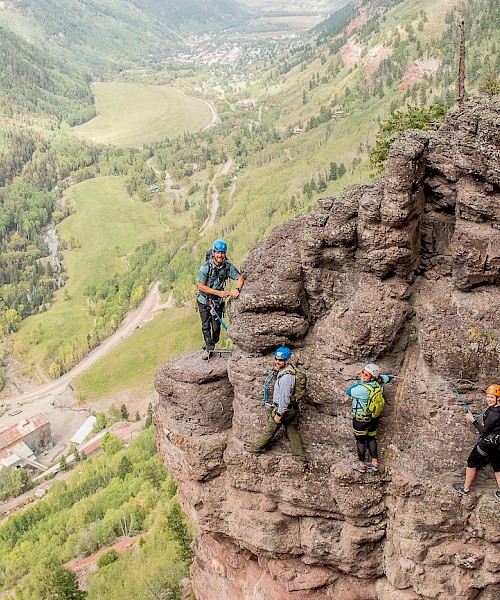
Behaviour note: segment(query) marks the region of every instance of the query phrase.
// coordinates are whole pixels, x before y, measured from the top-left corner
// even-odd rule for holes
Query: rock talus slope
[[[199,353],[177,357],[158,371],[155,384],[160,397],[155,414],[161,456],[178,480],[182,505],[199,529],[192,575],[193,588],[198,600],[309,600],[331,598],[343,600],[500,599],[500,503],[494,498],[495,482],[489,466],[478,478],[473,492],[462,499],[451,490],[450,483],[462,480],[466,458],[478,435],[464,421],[465,412],[451,385],[456,384],[476,413],[482,409],[484,387],[500,377],[500,100],[470,98],[462,108],[451,112],[437,133],[409,132],[392,147],[383,181],[347,188],[339,198],[324,198],[314,213],[297,217],[254,247],[242,268],[247,278],[243,292],[231,308],[231,335],[237,346],[231,357],[202,361]],[[285,341],[308,376],[308,395],[301,414],[301,432],[310,467],[304,472],[291,458],[288,440],[281,434],[266,453],[256,458],[244,449],[258,437],[268,415],[262,404],[262,381],[270,367],[273,348]],[[366,361],[377,361],[384,371],[399,376],[386,390],[386,405],[379,430],[381,472],[361,474],[349,468],[354,456],[349,403],[344,393]]]

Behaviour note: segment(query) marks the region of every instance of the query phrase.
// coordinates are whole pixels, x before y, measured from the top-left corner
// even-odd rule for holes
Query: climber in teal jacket
[[[358,460],[352,464],[352,468],[363,473],[369,469],[378,472],[379,466],[377,444],[376,438],[379,415],[374,416],[368,408],[368,402],[372,391],[377,385],[380,389],[381,402],[380,413],[383,408],[383,386],[393,380],[392,375],[380,374],[380,367],[372,363],[365,366],[360,373],[360,380],[346,390],[347,395],[352,399],[353,432],[356,440]],[[366,462],[366,451],[368,447],[372,462]]]

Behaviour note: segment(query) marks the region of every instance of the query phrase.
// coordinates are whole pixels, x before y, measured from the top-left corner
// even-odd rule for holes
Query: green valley
[[[83,182],[67,190],[68,200],[75,212],[59,225],[58,232],[67,245],[64,255],[65,272],[69,274],[66,285],[57,292],[53,306],[47,311],[24,321],[17,338],[17,353],[28,364],[40,363],[53,375],[63,372],[76,363],[88,349],[88,336],[100,315],[99,306],[89,298],[88,289],[105,283],[117,272],[122,278],[129,268],[127,258],[139,245],[150,240],[161,240],[165,235],[165,230],[159,219],[159,213],[150,206],[130,199],[125,191],[125,181],[123,177],[100,177]],[[141,300],[146,292],[143,288]]]
[[[209,125],[212,119],[212,110],[206,102],[187,96],[174,88],[163,86],[147,86],[131,83],[103,82],[94,84],[92,88],[95,98],[97,116],[87,123],[75,128],[77,134],[95,143],[112,144],[123,148],[138,147],[162,140],[166,137],[176,137],[186,132],[193,132]]]
[[[91,335],[90,348],[116,329],[133,297],[135,303],[155,277],[160,277],[162,292],[171,292],[176,303],[192,305],[195,272],[204,253],[197,243],[198,230],[209,215],[212,183],[219,189],[218,211],[209,235],[228,239],[232,258],[239,264],[251,247],[279,223],[300,212],[310,210],[321,195],[336,193],[348,184],[366,182],[370,176],[368,156],[380,124],[392,112],[409,106],[452,105],[456,94],[457,26],[463,13],[468,24],[468,86],[478,86],[491,68],[498,35],[494,27],[498,9],[488,0],[470,0],[460,14],[450,0],[416,5],[410,0],[383,5],[375,1],[356,8],[348,4],[300,39],[281,40],[272,51],[267,41],[240,42],[233,32],[220,53],[214,45],[217,37],[192,38],[190,48],[153,66],[120,71],[116,80],[94,84],[96,117],[70,131],[63,124],[57,135],[69,140],[73,132],[89,141],[52,142],[53,134],[45,127],[33,149],[19,138],[13,169],[5,174],[6,192],[12,194],[22,178],[48,161],[45,146],[54,155],[55,173],[42,184],[46,191],[55,185],[60,196],[72,181],[92,180],[66,193],[82,199],[73,205],[77,212],[58,227],[69,249],[64,251],[66,287],[56,291],[49,312],[22,321],[32,310],[21,297],[29,279],[28,270],[24,286],[6,281],[4,332],[20,331],[15,345],[18,358],[30,364],[53,368],[52,375],[64,372],[85,352],[85,336]],[[115,282],[125,267],[118,256],[130,254],[138,243],[156,239],[161,245],[148,250],[147,276],[134,269],[134,280],[118,293]],[[162,236],[144,221],[136,222],[124,211],[135,235],[107,231],[104,222],[120,219],[107,211],[112,203],[121,208],[127,196],[135,201],[127,205],[133,214],[148,214]],[[108,269],[104,260],[89,278],[83,273],[94,262],[86,248],[114,257]],[[27,232],[24,253],[31,247],[36,266],[43,250],[38,238]],[[123,187],[99,191],[103,175],[123,175]],[[44,289],[44,303],[51,299],[52,280],[40,274],[32,289]],[[66,341],[56,344],[62,354],[72,359],[54,358],[51,350],[58,330]],[[6,211],[7,235],[23,231]],[[96,236],[109,240],[106,250],[89,233],[97,218]],[[80,143],[76,160],[61,159],[61,149],[67,153]],[[73,204],[63,202],[64,211],[56,210],[59,221]],[[217,177],[222,165],[229,160],[230,172]],[[8,236],[3,243],[14,253],[15,246]],[[488,18],[473,19],[479,7]],[[221,122],[215,119],[209,104],[216,106]],[[355,25],[348,38],[346,26],[352,21]],[[81,212],[90,216],[78,227]],[[131,152],[130,147],[144,147],[143,153]],[[126,249],[120,241],[121,236],[131,241]],[[74,311],[71,326],[62,325]],[[480,26],[484,36],[473,35]]]

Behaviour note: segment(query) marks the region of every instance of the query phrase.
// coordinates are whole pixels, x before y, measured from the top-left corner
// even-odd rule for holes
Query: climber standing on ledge
[[[298,462],[305,464],[306,458],[301,439],[298,426],[299,405],[294,399],[294,391],[296,384],[296,375],[293,367],[290,363],[291,351],[288,347],[282,346],[275,351],[274,359],[276,375],[273,393],[272,410],[261,436],[250,448],[251,454],[260,455],[282,425],[290,442],[294,459]]]
[[[466,415],[466,420],[474,426],[482,436],[468,457],[464,484],[460,483],[456,483],[452,484],[453,489],[461,495],[465,495],[469,493],[471,486],[475,479],[478,470],[491,463],[499,489],[500,487],[500,385],[496,384],[492,384],[486,390],[486,400],[488,407],[483,414],[483,425],[469,410]],[[500,491],[495,491],[495,497],[500,501]]]
[[[207,251],[206,262],[201,265],[197,278],[197,307],[200,315],[204,340],[202,359],[208,360],[211,352],[219,340],[221,323],[225,307],[224,300],[229,297],[237,299],[244,284],[244,278],[232,263],[228,261],[226,257],[227,245],[225,241],[220,239],[214,242],[211,250]],[[230,292],[225,290],[226,283],[228,279],[236,280],[236,288]]]
[[[384,407],[383,386],[394,379],[391,375],[380,374],[380,368],[372,363],[365,366],[359,373],[361,381],[349,387],[345,392],[352,400],[353,431],[357,447],[358,460],[351,464],[352,468],[364,474],[368,470],[379,471],[378,451],[376,437],[379,417]],[[366,462],[366,452],[368,448],[371,458],[371,462]]]

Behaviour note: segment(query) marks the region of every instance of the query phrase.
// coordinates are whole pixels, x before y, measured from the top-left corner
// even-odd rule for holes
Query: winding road
[[[54,409],[55,397],[63,393],[71,383],[74,378],[82,373],[102,358],[111,350],[116,347],[126,338],[145,322],[153,317],[159,303],[158,281],[151,288],[139,308],[128,313],[118,330],[90,353],[71,370],[59,378],[41,386],[32,391],[23,394],[1,399],[10,405],[9,413],[0,418],[0,425],[10,426],[16,423],[22,418],[28,418],[40,412],[49,412]],[[18,411],[22,407],[22,412],[14,415],[13,413]]]

